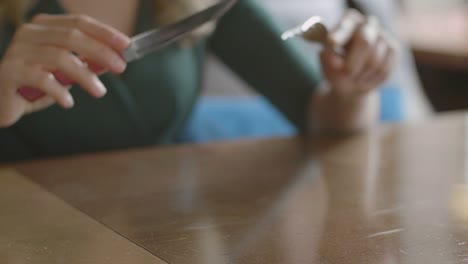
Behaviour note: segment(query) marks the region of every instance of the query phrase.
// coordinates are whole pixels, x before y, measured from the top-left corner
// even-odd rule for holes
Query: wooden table
[[[427,123],[383,128],[349,139],[277,139],[167,148],[153,148],[18,164],[0,173],[0,262],[9,264],[38,263],[133,263],[191,263],[269,263],[338,263],[365,264],[404,263],[419,264],[468,263],[468,117],[464,114],[453,114],[440,117]]]

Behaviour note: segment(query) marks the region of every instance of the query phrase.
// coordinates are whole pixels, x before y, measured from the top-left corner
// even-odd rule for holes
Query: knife
[[[122,56],[127,63],[137,60],[149,54],[159,50],[179,40],[191,32],[207,22],[218,19],[233,7],[233,5],[239,0],[224,0],[200,12],[199,12],[173,24],[142,33],[132,38],[129,47],[123,51]],[[38,89],[31,87],[22,87],[18,89],[18,93],[24,97],[27,101],[34,102],[46,95]],[[64,86],[69,86],[75,82],[69,79],[62,73],[56,70],[53,74],[56,80]],[[91,71],[96,72],[102,68],[90,63],[88,67]]]
[[[303,23],[298,26],[292,28],[283,33],[281,37],[283,41],[289,40],[289,39],[297,37],[301,37],[306,40],[314,43],[321,44],[325,48],[331,49],[333,51],[337,54],[343,57],[345,56],[346,52],[344,48],[336,45],[334,43],[330,42],[329,31],[322,21],[321,17],[317,16],[313,16]]]

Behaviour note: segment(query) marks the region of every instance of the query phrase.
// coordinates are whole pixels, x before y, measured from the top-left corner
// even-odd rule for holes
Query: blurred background
[[[468,1],[464,0],[403,0],[402,8],[398,18],[398,25],[403,39],[409,42],[416,61],[417,69],[427,96],[436,111],[443,111],[463,109],[468,108]]]
[[[409,122],[429,118],[435,113],[468,108],[468,0],[287,0],[258,0],[270,14],[276,17],[281,30],[296,26],[315,14],[321,16],[329,28],[333,28],[346,10],[350,7],[356,7],[366,14],[378,16],[384,26],[397,37],[400,54],[395,72],[390,80],[380,88],[382,122]],[[235,76],[216,57],[209,55],[206,61],[206,70],[204,96],[196,108],[192,124],[201,124],[205,127],[212,125],[214,134],[224,129],[210,120],[212,113],[218,113],[235,123],[236,115],[225,106],[242,104],[245,111],[263,116],[259,120],[265,120],[265,124],[258,124],[258,131],[242,131],[243,136],[272,136],[294,134],[294,130],[282,116],[260,96],[256,95],[248,86]],[[306,55],[310,54],[311,59],[317,59],[319,48],[307,43],[302,43]],[[262,131],[262,127],[270,129],[273,122],[275,128]]]

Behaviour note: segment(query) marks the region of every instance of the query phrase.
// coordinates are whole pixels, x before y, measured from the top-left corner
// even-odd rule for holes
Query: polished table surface
[[[182,263],[270,263],[316,264],[335,263],[367,264],[408,263],[415,264],[468,263],[468,119],[467,114],[459,113],[440,117],[424,123],[376,128],[367,133],[346,139],[331,138],[255,140],[197,146],[145,149],[18,164],[0,172],[0,215],[0,258],[8,263]]]

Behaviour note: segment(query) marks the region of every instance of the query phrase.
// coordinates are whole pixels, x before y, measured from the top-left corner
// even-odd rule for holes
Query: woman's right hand
[[[119,74],[125,70],[126,64],[120,55],[123,50],[129,46],[130,39],[122,33],[111,27],[86,16],[80,15],[38,15],[29,23],[22,25],[16,32],[0,64],[0,127],[7,127],[17,122],[23,115],[43,109],[55,103],[65,108],[73,107],[74,101],[68,89],[59,83],[51,72],[60,72],[79,85],[94,97],[99,98],[105,95],[106,89],[95,73],[90,71],[85,61],[93,62],[103,68],[100,72],[109,71]],[[35,87],[46,95],[33,102],[24,99],[17,91],[21,87]]]

